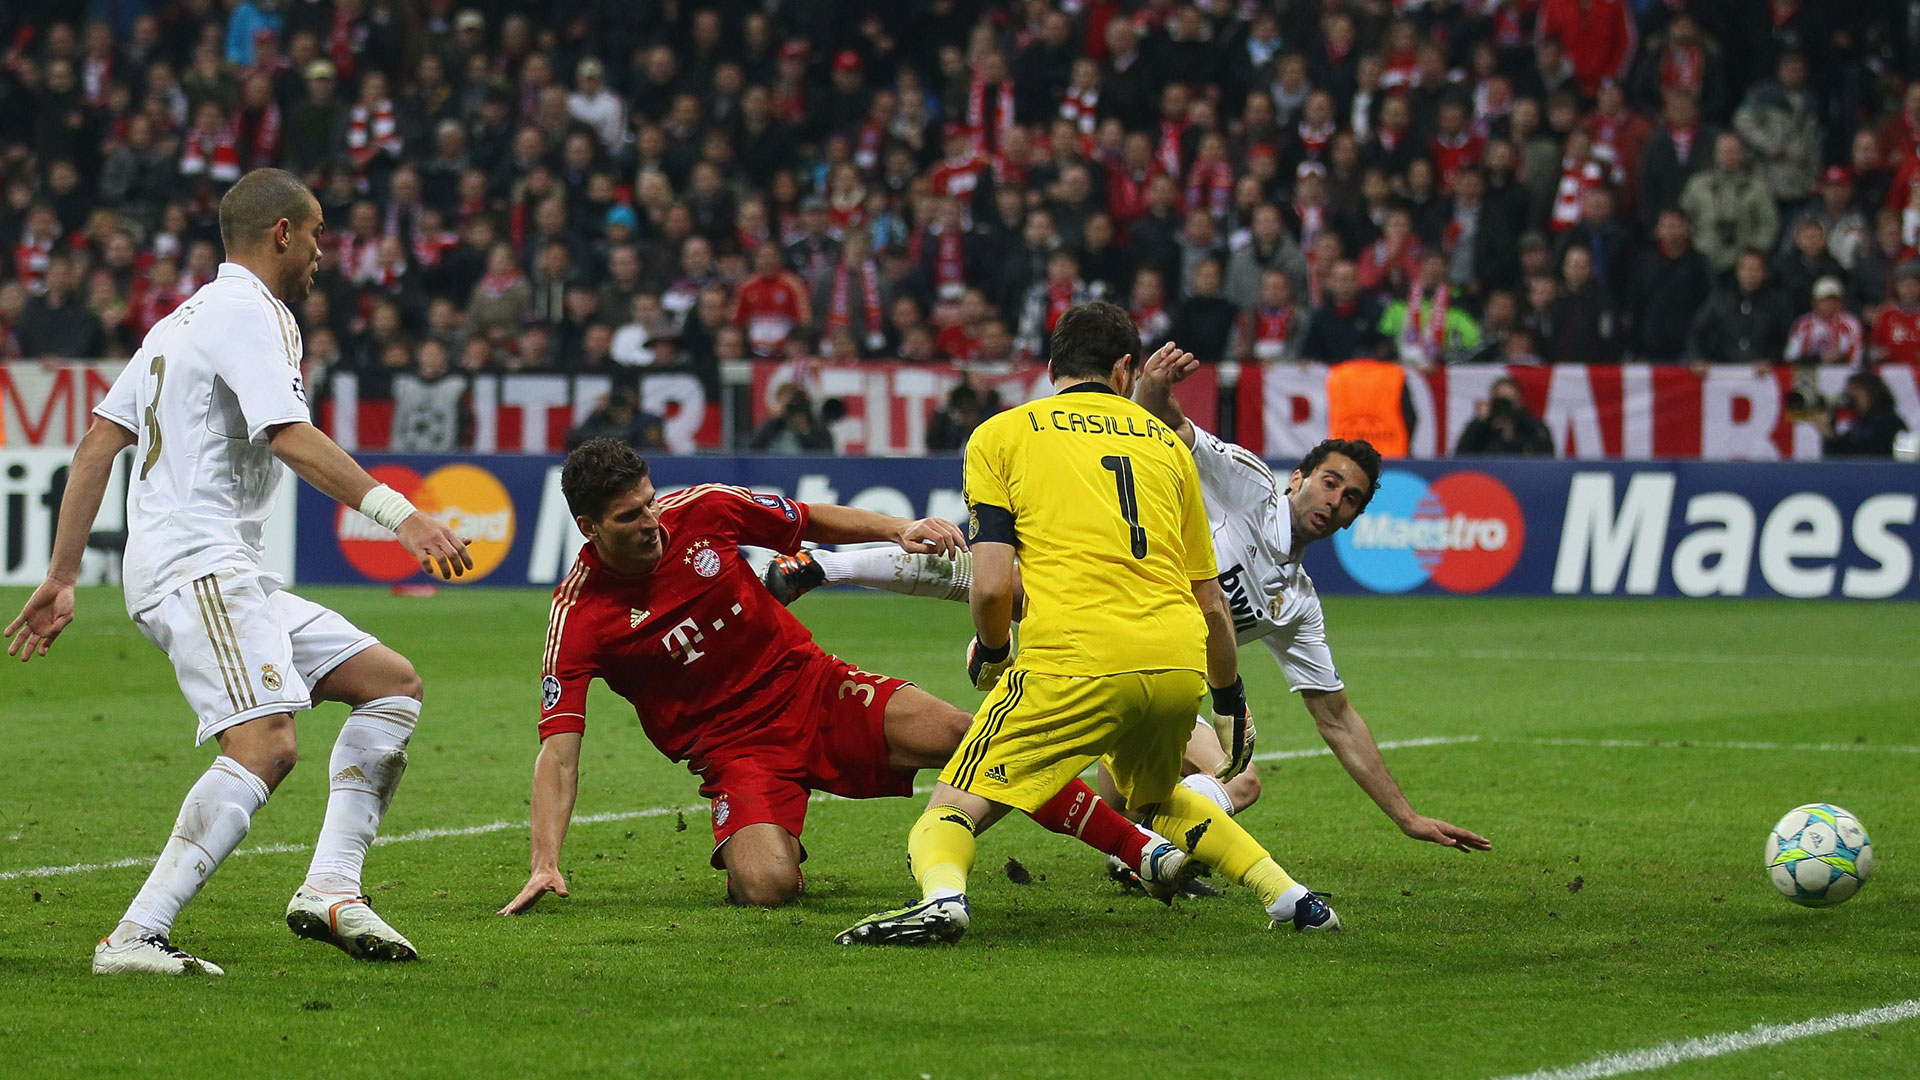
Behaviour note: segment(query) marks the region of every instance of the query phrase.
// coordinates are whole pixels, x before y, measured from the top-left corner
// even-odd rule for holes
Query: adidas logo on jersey
[[[985,777],[998,783],[1004,784],[1008,783],[1008,778],[1003,766],[997,764],[988,768],[985,772]]]
[[[639,627],[650,615],[650,610],[630,609],[630,629]]]
[[[332,783],[338,783],[369,784],[368,779],[359,766],[351,764],[332,776]]]

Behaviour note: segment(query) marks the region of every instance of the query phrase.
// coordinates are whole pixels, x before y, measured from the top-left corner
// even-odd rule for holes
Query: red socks
[[[1050,831],[1076,837],[1097,850],[1120,859],[1137,873],[1149,838],[1144,831],[1098,798],[1097,794],[1081,779],[1076,778],[1040,809],[1031,814],[1034,820]]]

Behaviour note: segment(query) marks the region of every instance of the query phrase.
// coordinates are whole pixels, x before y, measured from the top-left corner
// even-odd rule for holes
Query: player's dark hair
[[[1336,453],[1348,458],[1361,468],[1369,483],[1362,510],[1378,490],[1382,459],[1379,453],[1369,442],[1362,440],[1326,439],[1310,450],[1297,467],[1298,471],[1304,476],[1310,477],[1329,456]]]
[[[1140,352],[1141,341],[1137,328],[1126,310],[1111,303],[1096,301],[1070,307],[1057,321],[1051,339],[1050,368],[1053,379],[1080,378],[1109,379],[1115,363],[1124,356]]]
[[[638,486],[650,473],[646,462],[628,443],[609,437],[589,439],[568,454],[562,469],[561,488],[572,515],[599,520],[613,500]]]
[[[301,179],[292,173],[281,169],[261,168],[250,172],[240,178],[221,199],[218,210],[218,219],[222,243],[229,256],[254,249],[261,241],[262,235],[284,217],[296,227],[308,224],[311,211],[309,190]]]

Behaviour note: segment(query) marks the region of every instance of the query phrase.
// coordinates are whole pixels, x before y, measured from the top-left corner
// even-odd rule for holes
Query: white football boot
[[[365,896],[323,893],[303,884],[292,897],[286,912],[286,923],[298,936],[331,944],[357,959],[372,961],[410,961],[418,958],[418,952],[411,943],[376,914]]]
[[[223,976],[225,972],[218,965],[194,956],[172,945],[158,934],[148,934],[117,945],[112,943],[111,938],[103,938],[95,949],[92,966],[93,973],[101,975],[147,973],[176,976],[197,975]]]

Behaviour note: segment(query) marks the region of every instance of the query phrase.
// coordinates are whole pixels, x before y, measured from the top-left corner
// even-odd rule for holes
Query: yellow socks
[[[975,823],[963,810],[950,806],[931,806],[923,813],[911,830],[908,847],[911,870],[922,889],[924,898],[931,899],[943,896],[964,895],[968,876],[976,852]]]
[[[1176,787],[1172,795],[1157,807],[1150,827],[1234,882],[1256,891],[1264,907],[1272,908],[1283,895],[1298,887],[1291,877],[1271,859],[1268,852],[1238,823],[1208,798],[1186,787]]]

